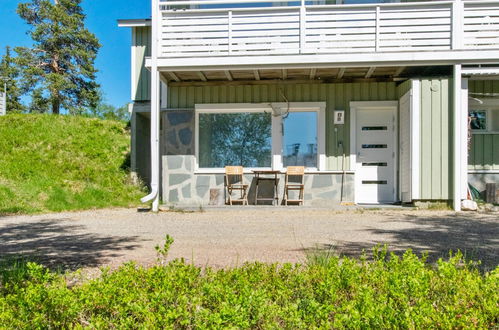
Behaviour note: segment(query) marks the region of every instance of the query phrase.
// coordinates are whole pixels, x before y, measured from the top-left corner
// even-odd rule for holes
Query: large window
[[[302,103],[298,102],[289,104],[283,103],[261,104],[202,104],[196,105],[196,121],[197,141],[196,146],[197,168],[201,170],[221,169],[227,166],[242,166],[246,168],[270,168],[279,170],[284,167],[296,165],[306,167],[310,170],[323,170],[325,166],[325,102],[316,102]]]
[[[206,168],[216,168],[223,167],[227,165],[238,165],[246,167],[271,167],[271,115],[267,113],[259,113],[243,112],[241,113],[200,113],[198,118],[199,122],[199,167]]]

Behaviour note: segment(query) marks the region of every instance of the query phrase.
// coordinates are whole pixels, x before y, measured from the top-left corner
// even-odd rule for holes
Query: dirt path
[[[74,269],[81,267],[92,268],[104,265],[116,266],[125,261],[134,260],[141,264],[154,263],[156,256],[154,246],[163,242],[165,234],[170,234],[175,240],[170,253],[170,258],[184,257],[188,262],[216,267],[235,266],[247,261],[258,260],[268,262],[300,262],[305,260],[305,249],[317,248],[355,257],[378,243],[389,244],[391,250],[399,251],[411,248],[418,252],[429,251],[431,260],[447,256],[450,249],[461,249],[469,258],[482,260],[484,269],[494,268],[499,262],[499,214],[456,213],[450,212],[388,210],[378,211],[353,211],[335,212],[329,210],[250,208],[241,209],[208,210],[204,212],[188,213],[169,212],[156,214],[138,212],[134,209],[103,210],[29,216],[0,217],[0,258],[22,254],[27,255],[50,266]]]

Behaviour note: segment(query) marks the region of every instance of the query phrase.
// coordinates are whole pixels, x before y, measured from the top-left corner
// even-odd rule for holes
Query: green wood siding
[[[426,199],[443,200],[451,198],[452,158],[452,104],[448,101],[452,99],[451,88],[451,79],[443,78],[445,79],[421,79],[421,85],[420,134],[420,199]]]
[[[397,86],[397,98],[399,99],[412,89],[412,81],[410,80],[406,80]]]
[[[469,152],[468,163],[468,170],[499,170],[499,134],[473,134],[471,142],[471,148]]]
[[[499,170],[499,135],[495,134],[472,134],[471,146],[468,157],[468,170]],[[469,93],[499,93],[499,81],[495,80],[469,80]],[[482,97],[478,95],[470,95],[479,99]]]
[[[334,110],[345,110],[345,125],[338,125],[337,139],[343,142],[346,159],[346,167],[348,167],[350,146],[349,135],[350,116],[349,105],[351,101],[375,101],[396,100],[397,91],[395,83],[391,82],[373,83],[319,84],[314,83],[308,84],[257,85],[188,87],[170,86],[168,90],[168,107],[172,109],[187,108],[194,108],[194,104],[213,103],[251,103],[280,102],[284,101],[280,94],[280,88],[290,102],[311,102],[326,101],[326,146],[327,170],[342,170],[342,150],[338,146],[332,122]]]
[[[133,42],[134,62],[132,68],[134,72],[135,81],[131,82],[135,85],[135,95],[131,95],[134,101],[150,101],[151,76],[150,71],[145,68],[145,57],[151,56],[151,27],[136,27],[132,29],[134,44]]]
[[[499,81],[497,80],[470,80],[468,83],[469,93],[499,93]]]

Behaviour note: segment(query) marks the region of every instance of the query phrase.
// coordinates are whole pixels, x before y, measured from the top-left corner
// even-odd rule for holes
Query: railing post
[[[306,39],[306,25],[305,27],[306,21],[306,13],[305,0],[301,0],[300,13],[300,32],[299,53],[305,53]]]
[[[463,24],[464,8],[464,3],[460,0],[454,0],[452,7],[452,49],[462,49],[463,45],[463,34],[464,28]]]
[[[379,38],[380,32],[380,6],[376,6],[375,21],[375,51],[378,52],[379,52],[380,46],[380,42]]]
[[[231,55],[232,53],[232,12],[230,9],[228,12],[228,55]]]

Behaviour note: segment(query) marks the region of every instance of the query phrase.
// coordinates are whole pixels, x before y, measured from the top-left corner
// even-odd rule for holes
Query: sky
[[[102,46],[99,52],[95,65],[98,70],[97,79],[105,95],[105,102],[118,107],[130,102],[130,57],[131,35],[130,28],[118,28],[117,19],[146,18],[151,17],[151,0],[83,0],[82,5],[86,16],[86,27],[97,36]],[[17,5],[28,0],[0,0],[0,56],[4,55],[6,46],[30,46],[30,39],[26,33],[29,27],[22,21],[16,13]]]

